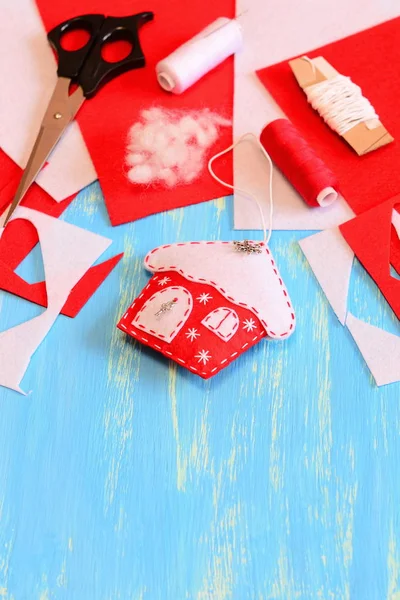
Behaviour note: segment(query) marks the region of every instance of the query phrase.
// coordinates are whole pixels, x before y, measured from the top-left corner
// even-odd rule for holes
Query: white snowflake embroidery
[[[257,327],[253,319],[251,317],[250,319],[246,319],[244,322],[243,329],[244,329],[248,332],[250,332]]]
[[[196,340],[197,337],[200,337],[200,334],[198,333],[196,328],[189,328],[188,332],[185,334],[188,339],[192,342]]]
[[[197,299],[200,303],[207,304],[209,300],[213,299],[212,298],[209,293],[204,293],[197,297]]]
[[[197,358],[199,363],[201,362],[205,365],[206,365],[208,361],[212,358],[207,350],[202,350],[194,357]]]
[[[158,285],[163,286],[170,282],[172,280],[169,277],[165,276],[165,277],[159,280]]]

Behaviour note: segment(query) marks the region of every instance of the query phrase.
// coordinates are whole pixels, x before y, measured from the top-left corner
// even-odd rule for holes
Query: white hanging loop
[[[272,234],[273,210],[273,196],[272,187],[273,165],[270,157],[257,137],[252,133],[246,133],[240,137],[237,141],[227,148],[213,156],[208,163],[208,169],[212,177],[222,185],[232,190],[240,193],[254,201],[258,208],[264,233],[264,242],[268,244]],[[269,196],[270,200],[269,207],[269,223],[267,228],[261,204],[254,195],[234,185],[229,184],[218,177],[212,169],[212,165],[216,159],[224,155],[235,148],[240,143],[249,137],[253,138],[260,149],[268,161],[270,170],[269,179]]]

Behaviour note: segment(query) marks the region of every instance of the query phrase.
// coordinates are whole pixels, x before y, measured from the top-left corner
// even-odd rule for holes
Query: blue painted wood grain
[[[271,245],[297,311],[298,324],[295,335],[285,342],[261,342],[215,378],[205,382],[132,341],[115,328],[117,320],[148,279],[141,260],[150,248],[173,241],[203,239],[241,239],[241,233],[231,231],[232,209],[230,200],[224,199],[166,213],[114,229],[110,227],[97,184],[82,192],[63,218],[114,239],[109,255],[125,248],[125,258],[75,320],[60,317],[31,362],[22,386],[32,394],[24,397],[0,388],[0,600],[400,600],[400,436],[400,385],[377,389],[349,333],[339,325],[296,243],[305,233],[274,233]],[[353,275],[350,303],[353,313],[400,334],[399,326],[378,291],[358,265]],[[2,292],[0,298],[1,330],[39,313],[41,309]],[[28,277],[40,277],[38,252],[19,269]]]

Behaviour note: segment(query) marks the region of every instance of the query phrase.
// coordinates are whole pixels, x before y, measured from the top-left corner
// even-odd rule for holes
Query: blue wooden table
[[[400,600],[400,396],[399,384],[377,389],[349,333],[339,325],[296,243],[305,233],[275,232],[270,243],[297,311],[298,329],[288,341],[271,343],[264,340],[212,380],[205,381],[131,341],[114,325],[149,277],[141,264],[148,249],[171,241],[244,238],[240,232],[232,232],[232,204],[228,198],[158,215],[114,230],[109,225],[100,190],[96,184],[81,193],[62,218],[115,240],[107,255],[125,249],[125,258],[75,319],[60,317],[36,353],[23,381],[23,389],[33,391],[26,397],[0,388],[0,600]],[[397,322],[364,271],[356,265],[351,287],[350,308],[355,315],[400,333]],[[43,309],[1,292],[0,303],[2,330],[37,314]],[[40,253],[36,250],[17,271],[32,281],[42,278]]]

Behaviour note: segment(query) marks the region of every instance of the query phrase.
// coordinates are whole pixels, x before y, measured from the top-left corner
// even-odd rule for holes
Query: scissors
[[[152,20],[155,15],[151,12],[142,12],[128,17],[106,17],[100,14],[91,14],[78,16],[65,21],[50,31],[47,37],[58,56],[57,83],[42,121],[41,126],[19,185],[4,222],[5,226],[66,129],[75,116],[85,100],[94,96],[101,86],[122,73],[145,66],[145,58],[140,45],[138,31],[141,25]],[[102,56],[102,48],[107,43],[122,40],[131,43],[131,51],[127,56],[116,62],[107,62]],[[82,30],[89,34],[89,38],[84,46],[76,50],[65,50],[62,45],[62,38],[67,32]],[[78,85],[76,90],[69,94],[71,83]]]

